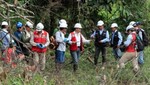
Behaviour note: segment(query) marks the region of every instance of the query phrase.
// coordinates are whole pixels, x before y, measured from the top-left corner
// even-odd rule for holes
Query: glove
[[[41,48],[45,48],[46,46],[42,44],[41,43]]]
[[[68,38],[63,38],[65,39],[62,41],[67,42],[69,41]]]
[[[38,43],[35,45],[40,48],[41,48],[41,45]]]

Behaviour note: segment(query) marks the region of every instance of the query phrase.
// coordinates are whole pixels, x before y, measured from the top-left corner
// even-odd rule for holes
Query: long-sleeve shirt
[[[65,36],[63,35],[65,34],[60,31],[58,31],[55,33],[56,41],[59,45],[57,49],[57,50],[61,51],[65,51],[66,49],[66,42],[64,42]]]
[[[85,39],[85,38],[81,33],[77,33],[74,31],[75,36],[77,41],[77,46],[80,46],[81,42],[80,44],[81,40],[80,36],[81,38],[82,36],[82,42],[84,43],[88,43],[86,44],[90,43],[90,40]],[[71,32],[68,37],[69,43],[70,44],[72,44],[71,38],[72,38]]]
[[[34,42],[34,36],[35,35],[31,36],[30,42],[32,46],[36,46],[37,44],[38,43]],[[49,35],[47,32],[46,40],[47,40],[45,44],[43,45],[46,47],[50,44]],[[43,35],[41,34],[45,32],[43,30],[42,32],[39,36],[41,36]]]
[[[109,33],[110,32],[106,31],[106,38],[105,38],[102,40],[101,41],[102,43],[109,42]],[[94,32],[91,36],[91,38],[95,38],[96,32],[95,30]],[[103,30],[99,30],[100,34],[102,34],[104,30],[103,28]]]
[[[2,45],[1,49],[4,50],[9,47],[10,43],[14,43],[14,41],[10,36],[10,35],[6,29],[4,27],[0,32],[0,39],[2,39]]]
[[[124,44],[126,47],[129,46],[132,42],[132,38],[133,40],[132,34],[129,34],[126,41],[125,40]],[[131,33],[135,33],[137,32],[133,32]]]
[[[118,35],[119,41],[118,42],[118,46],[120,46],[123,40],[123,38],[120,32],[118,31]],[[114,35],[117,31],[116,29],[114,33],[113,31],[112,34],[113,34],[111,39],[115,38],[114,37]],[[113,43],[113,40],[112,41]]]

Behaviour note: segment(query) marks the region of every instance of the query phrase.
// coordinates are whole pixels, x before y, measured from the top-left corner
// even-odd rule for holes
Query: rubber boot
[[[73,71],[76,72],[78,68],[78,66],[79,65],[75,64],[73,66]]]

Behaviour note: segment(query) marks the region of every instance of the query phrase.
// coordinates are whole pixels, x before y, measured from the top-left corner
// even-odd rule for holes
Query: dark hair
[[[65,28],[60,28],[60,30],[67,29]]]
[[[7,25],[2,25],[2,27],[1,25],[2,29],[7,27],[5,26]]]

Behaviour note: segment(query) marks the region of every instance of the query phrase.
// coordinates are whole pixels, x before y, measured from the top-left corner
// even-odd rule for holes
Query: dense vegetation
[[[68,32],[72,31],[73,27],[76,22],[80,22],[83,27],[82,31],[84,35],[88,38],[92,30],[96,29],[96,25],[97,21],[101,19],[106,23],[105,26],[108,31],[111,23],[115,22],[119,24],[119,30],[124,31],[129,22],[133,20],[135,21],[139,21],[143,23],[143,27],[149,35],[150,23],[149,25],[150,19],[150,1],[148,0],[0,0],[0,23],[4,20],[9,21],[11,28],[15,31],[15,24],[17,21],[21,21],[25,23],[27,20],[31,20],[35,25],[39,22],[44,23],[46,30],[52,35],[53,31],[58,25],[58,21],[63,18],[67,20],[69,27]],[[108,48],[107,57],[108,62],[107,63],[107,67],[103,70],[100,63],[98,68],[96,70],[92,63],[88,61],[87,57],[91,57],[93,60],[94,46],[92,45],[87,45],[83,54],[80,59],[80,65],[77,74],[74,74],[72,70],[72,65],[68,64],[71,58],[68,49],[66,52],[66,59],[64,68],[60,74],[56,74],[55,69],[54,61],[53,57],[54,53],[51,49],[47,54],[46,70],[41,73],[34,76],[33,79],[28,82],[24,81],[20,75],[23,73],[22,62],[17,69],[13,69],[8,75],[7,82],[2,82],[8,85],[23,85],[21,84],[30,85],[101,85],[105,83],[107,85],[150,85],[150,76],[149,67],[150,63],[149,52],[150,48],[148,47],[145,48],[145,64],[141,67],[140,71],[137,75],[132,72],[131,62],[127,63],[126,68],[124,69],[116,69],[117,62],[115,60],[112,54],[112,49]]]

